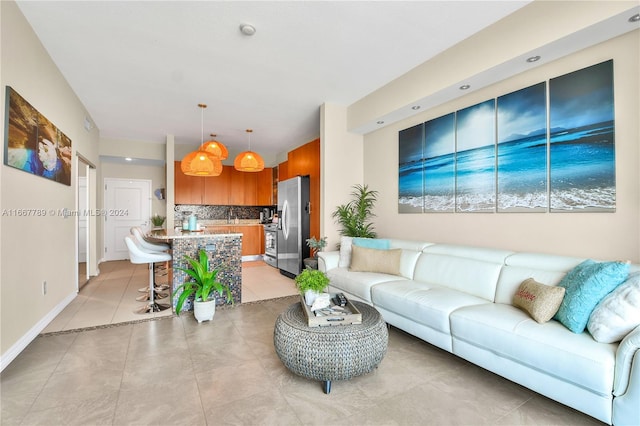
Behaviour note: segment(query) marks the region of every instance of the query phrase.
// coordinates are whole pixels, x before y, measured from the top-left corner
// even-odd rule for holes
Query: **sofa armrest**
[[[318,252],[318,269],[321,271],[326,272],[331,269],[337,268],[339,264],[339,257],[340,251],[330,251],[326,252]]]
[[[633,378],[631,375],[634,356],[640,348],[640,326],[638,326],[626,336],[619,345],[616,355],[615,374],[613,394],[616,396],[624,395],[631,386],[636,387],[640,387],[640,377]],[[640,372],[640,369],[634,370]]]

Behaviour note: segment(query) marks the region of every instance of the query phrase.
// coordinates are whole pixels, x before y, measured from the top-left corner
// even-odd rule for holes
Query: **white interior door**
[[[149,230],[151,203],[151,180],[104,178],[105,188],[104,202],[105,210],[99,213],[104,216],[105,232],[105,248],[104,257],[105,261],[129,259],[129,254],[124,240],[125,236],[130,234],[130,228],[134,226],[140,226],[145,232]]]

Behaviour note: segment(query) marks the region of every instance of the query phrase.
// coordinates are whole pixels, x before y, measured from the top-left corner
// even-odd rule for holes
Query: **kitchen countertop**
[[[155,239],[162,240],[182,239],[193,238],[210,238],[218,236],[242,236],[242,233],[220,232],[212,232],[205,229],[201,231],[177,231],[173,229],[166,230],[153,230],[149,232],[148,236]]]

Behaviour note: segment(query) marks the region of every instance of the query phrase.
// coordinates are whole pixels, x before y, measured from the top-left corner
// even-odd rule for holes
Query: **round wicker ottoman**
[[[362,314],[362,324],[345,325],[321,327],[309,327],[300,302],[293,304],[277,318],[274,333],[274,344],[276,352],[283,363],[290,371],[307,378],[322,381],[325,394],[330,392],[332,380],[346,380],[370,372],[379,365],[386,352],[388,340],[387,325],[375,308],[361,302],[352,302]]]

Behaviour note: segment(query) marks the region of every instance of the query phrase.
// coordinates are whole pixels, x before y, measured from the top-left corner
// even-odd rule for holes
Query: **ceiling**
[[[126,1],[18,1],[18,5],[58,67],[84,105],[103,138],[165,143],[167,134],[175,135],[176,144],[191,144],[195,147],[212,133],[232,151],[243,151],[248,145],[247,127],[254,130],[251,140],[253,150],[274,156],[319,137],[319,107],[326,102],[349,105],[443,51],[527,4],[528,1]],[[252,24],[257,31],[251,37],[239,31],[242,23]],[[204,111],[197,107],[200,102],[209,105]]]

